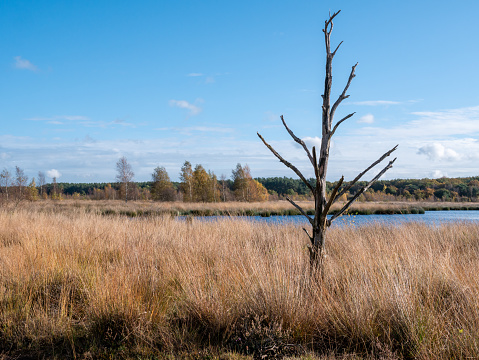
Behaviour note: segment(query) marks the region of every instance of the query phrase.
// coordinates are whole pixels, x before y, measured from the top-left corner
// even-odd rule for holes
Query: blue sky
[[[148,181],[156,165],[165,166],[172,180],[177,180],[181,165],[186,160],[228,177],[238,162],[249,165],[254,176],[295,176],[293,172],[280,164],[256,136],[257,130],[281,153],[309,177],[314,174],[302,149],[295,145],[282,126],[279,116],[283,114],[291,129],[311,146],[318,143],[321,135],[320,110],[325,65],[323,27],[329,11],[342,10],[334,23],[332,44],[344,41],[333,62],[333,98],[337,97],[344,87],[352,65],[359,62],[348,98],[337,111],[336,120],[355,110],[356,115],[340,126],[333,139],[328,180],[335,181],[343,174],[350,180],[392,146],[399,144],[396,164],[383,178],[413,178],[479,175],[479,74],[478,67],[479,1],[249,1],[26,1],[0,1],[0,168],[22,167],[31,178],[41,170],[63,182],[114,182],[116,161],[124,155],[131,164],[137,181]]]

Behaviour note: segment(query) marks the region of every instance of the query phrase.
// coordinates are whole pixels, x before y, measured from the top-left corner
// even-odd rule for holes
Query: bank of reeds
[[[334,228],[329,230],[324,280],[309,276],[307,240],[301,228],[291,225],[271,225],[232,219],[204,222],[193,219],[180,221],[168,216],[139,218],[111,217],[80,211],[62,214],[16,210],[0,212],[0,354],[12,356],[27,355],[36,358],[150,358],[176,354],[177,359],[192,353],[198,358],[227,352],[268,358],[299,355],[309,352],[331,359],[353,354],[358,358],[441,359],[479,357],[479,225],[468,223],[449,224],[436,227],[413,223],[398,226],[374,225],[359,227]]]
[[[126,203],[120,200],[64,200],[60,201],[42,200],[33,202],[27,201],[0,204],[0,208],[12,211],[18,209],[47,213],[67,213],[84,212],[109,216],[120,216],[137,217],[170,215],[171,216],[261,216],[266,217],[278,215],[282,216],[301,215],[288,201],[279,201],[248,203],[244,202],[206,203],[163,202],[143,201],[130,201]],[[428,210],[479,210],[479,203],[426,202],[355,202],[349,211],[350,214],[366,215],[375,214],[421,214]],[[314,214],[314,203],[310,201],[298,201],[297,203],[310,215]],[[345,204],[336,202],[331,209],[331,213],[337,212]]]

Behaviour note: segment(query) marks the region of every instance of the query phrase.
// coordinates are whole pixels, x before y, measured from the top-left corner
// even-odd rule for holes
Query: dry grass
[[[263,212],[281,213],[294,209],[290,203],[286,201],[256,202],[251,203],[245,202],[194,203],[176,202],[132,201],[126,202],[119,200],[63,200],[61,201],[44,200],[32,202],[25,201],[18,204],[12,203],[3,206],[10,209],[25,209],[36,212],[53,213],[77,212],[79,210],[96,214],[104,214],[108,215],[113,214],[128,215],[135,212],[139,215],[144,214],[148,215],[165,214],[179,215],[190,214],[195,215],[195,213],[212,215],[217,212],[224,214],[239,215],[252,215]],[[307,210],[315,209],[313,201],[299,201],[298,203]]]
[[[324,281],[310,277],[306,246],[307,240],[301,228],[290,225],[270,225],[231,219],[209,222],[176,220],[168,216],[130,219],[123,217],[105,217],[73,207],[66,213],[26,211],[21,209],[0,212],[0,353],[11,355],[30,354],[35,357],[78,358],[133,358],[153,356],[183,359],[183,354],[197,358],[247,359],[234,353],[255,356],[305,356],[311,350],[323,359],[396,358],[479,358],[479,224],[450,224],[435,228],[413,223],[395,227],[378,225],[330,229]],[[214,355],[230,351],[231,355]]]
[[[288,201],[279,201],[248,203],[244,202],[206,203],[161,202],[147,201],[130,201],[126,203],[120,200],[68,200],[58,201],[47,200],[33,202],[25,201],[18,203],[5,203],[0,205],[4,209],[10,211],[21,209],[30,211],[48,213],[74,214],[80,212],[107,215],[126,215],[132,217],[150,215],[223,215],[260,215],[264,216],[275,215],[290,215],[299,214]],[[372,214],[377,213],[417,213],[417,210],[468,209],[479,209],[479,203],[422,202],[355,202],[348,213]],[[310,201],[297,201],[300,206],[311,214],[314,210],[314,203]],[[338,202],[333,205],[332,211],[338,211],[344,204]]]

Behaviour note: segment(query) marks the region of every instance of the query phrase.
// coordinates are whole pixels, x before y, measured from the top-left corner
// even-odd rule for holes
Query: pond
[[[464,221],[479,222],[479,210],[452,210],[450,211],[427,211],[423,214],[404,214],[382,215],[347,215],[339,217],[334,221],[332,226],[352,225],[359,226],[373,223],[398,224],[411,221],[422,222],[430,224],[438,224],[450,222],[460,222]],[[272,216],[268,217],[254,216],[239,216],[235,218],[267,223],[284,224],[292,223],[300,225],[308,225],[309,223],[305,217],[301,215],[296,215],[292,216]],[[212,221],[228,217],[222,216],[210,216],[208,217],[197,217],[197,219],[208,221]]]

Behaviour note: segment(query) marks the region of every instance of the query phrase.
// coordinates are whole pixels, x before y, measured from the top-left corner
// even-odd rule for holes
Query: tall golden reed
[[[152,354],[185,351],[213,346],[247,353],[271,351],[267,347],[296,352],[307,349],[326,354],[354,353],[363,355],[404,358],[479,358],[479,224],[461,223],[433,227],[417,223],[389,226],[378,224],[360,227],[331,228],[323,281],[309,276],[306,237],[300,227],[286,224],[272,225],[232,219],[205,221],[176,219],[171,217],[129,218],[117,216],[107,217],[85,212],[80,208],[64,214],[20,210],[0,212],[0,351],[55,351],[72,356],[109,350]]]

